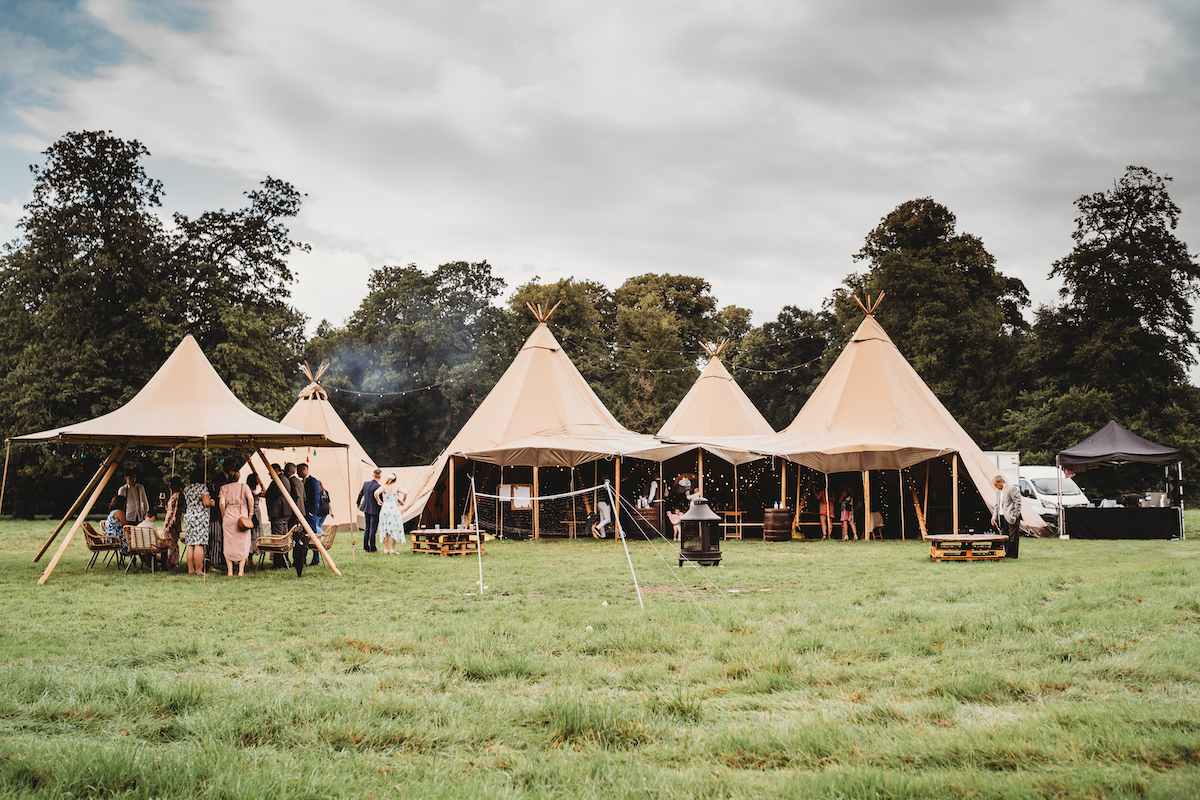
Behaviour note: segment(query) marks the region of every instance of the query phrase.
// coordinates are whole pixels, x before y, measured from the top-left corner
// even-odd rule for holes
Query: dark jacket
[[[357,506],[362,510],[365,515],[378,515],[380,512],[380,507],[375,498],[375,492],[380,486],[379,482],[373,479],[364,483],[356,502]]]

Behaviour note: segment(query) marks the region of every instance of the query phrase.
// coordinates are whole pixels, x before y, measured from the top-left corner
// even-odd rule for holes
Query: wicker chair
[[[170,539],[161,536],[160,532],[152,526],[134,525],[126,525],[123,529],[127,542],[127,546],[130,553],[130,560],[126,567],[126,574],[132,565],[136,557],[141,557],[143,564],[149,563],[151,572],[155,572],[156,557],[168,550],[172,543]]]
[[[85,522],[83,526],[86,544],[88,549],[92,554],[90,561],[85,568],[85,572],[95,564],[101,553],[107,553],[104,563],[106,566],[112,559],[115,552],[119,565],[124,558],[120,553],[121,543],[119,537],[104,535],[97,532],[90,523]]]
[[[331,549],[335,541],[338,530],[337,526],[329,526],[324,529],[319,537],[322,545],[327,552]]]
[[[259,559],[255,568],[260,568],[264,559],[267,554],[278,555],[283,555],[286,564],[290,567],[289,555],[293,547],[294,533],[299,530],[299,526],[294,526],[282,536],[268,534],[261,536],[255,540],[255,546],[258,551]]]

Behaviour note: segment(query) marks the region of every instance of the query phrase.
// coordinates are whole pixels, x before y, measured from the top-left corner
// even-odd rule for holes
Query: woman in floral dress
[[[191,482],[184,488],[182,493],[185,506],[183,517],[184,542],[187,548],[186,555],[189,574],[203,574],[204,570],[205,549],[209,538],[209,508],[213,503],[207,486],[204,482],[203,468],[198,468],[191,474]]]
[[[393,473],[388,476],[385,484],[376,489],[375,496],[380,506],[380,512],[377,534],[382,539],[385,554],[396,554],[396,544],[405,542],[402,514],[402,504],[407,498],[406,494],[397,483],[397,476]]]

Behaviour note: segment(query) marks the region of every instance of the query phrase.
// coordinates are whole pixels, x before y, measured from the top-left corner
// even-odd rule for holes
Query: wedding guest
[[[210,513],[208,509],[214,504],[207,486],[204,482],[204,469],[198,466],[191,474],[191,481],[183,490],[184,513],[183,519],[184,542],[186,549],[186,558],[189,574],[202,574],[204,570],[205,554],[210,532]]]

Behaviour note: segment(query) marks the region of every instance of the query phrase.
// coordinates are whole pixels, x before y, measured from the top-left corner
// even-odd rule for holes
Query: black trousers
[[[302,576],[303,569],[306,563],[309,547],[308,534],[300,527],[294,536],[293,543],[293,565],[297,573],[298,578]]]
[[[377,544],[377,531],[379,518],[379,514],[364,514],[365,520],[365,526],[363,542],[363,548],[365,552],[376,552]]]
[[[1006,559],[1017,559],[1019,552],[1020,530],[1020,521],[1010,521],[1004,517],[1000,517],[998,521],[998,529],[1001,534],[1007,537],[1005,548],[1005,553]]]

